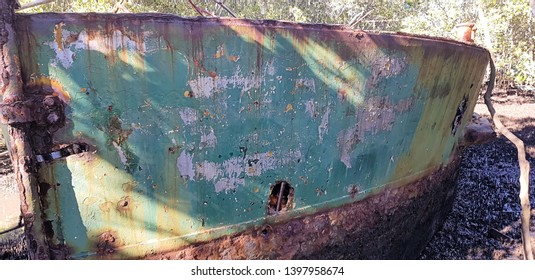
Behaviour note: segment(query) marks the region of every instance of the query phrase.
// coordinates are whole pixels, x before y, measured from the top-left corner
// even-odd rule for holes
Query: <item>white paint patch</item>
[[[350,154],[354,147],[358,142],[357,134],[358,130],[358,126],[354,126],[347,129],[343,130],[338,134],[337,141],[337,146],[339,147],[341,154],[341,161],[345,164],[348,169],[352,167],[351,161]]]
[[[119,30],[114,30],[112,34],[102,34],[95,36],[89,36],[86,30],[83,30],[79,33],[72,32],[64,28],[63,27],[61,37],[61,48],[55,39],[45,44],[51,48],[56,53],[56,57],[51,60],[51,64],[55,66],[60,64],[66,69],[71,67],[74,61],[75,55],[75,51],[80,49],[97,51],[106,55],[108,55],[120,49],[139,54],[144,54],[145,46],[144,40],[145,34],[141,37],[143,37],[142,43],[137,43],[124,34]]]
[[[180,116],[183,122],[187,127],[196,123],[198,119],[198,111],[194,109],[190,108],[180,108],[179,111]]]
[[[323,116],[322,115],[322,120],[318,128],[319,140],[320,145],[323,141],[323,138],[326,133],[328,129],[329,118],[330,110],[331,110],[328,103],[327,108]]]
[[[212,127],[210,127],[210,131],[208,134],[202,133],[201,136],[201,144],[207,147],[213,148],[214,147],[217,145],[217,138]]]
[[[116,149],[118,153],[121,163],[126,166],[127,164],[127,159],[124,152],[120,146],[114,141],[112,143],[113,145]]]
[[[182,151],[180,155],[177,159],[177,168],[181,176],[186,179],[189,180],[195,181],[194,179],[193,158],[194,155],[189,155],[191,154],[186,153],[186,151]]]
[[[273,76],[275,73],[274,60],[272,59],[267,63],[266,68],[266,73],[271,76]]]
[[[245,158],[241,157],[233,157],[221,163],[217,163],[206,161],[196,165],[196,173],[198,177],[208,181],[214,182],[216,192],[226,191],[234,189],[245,184],[244,176],[259,176],[264,172],[282,167],[301,158],[301,151],[291,151],[287,154],[283,155],[278,155],[272,152],[258,153],[251,155],[247,155]]]
[[[341,161],[346,165],[347,169],[352,167],[351,163],[350,154],[354,149],[356,144],[361,141],[364,141],[367,134],[376,134],[382,131],[388,131],[392,129],[398,115],[398,114],[408,110],[412,107],[413,102],[413,98],[402,100],[395,104],[386,97],[373,97],[366,100],[366,106],[359,108],[355,116],[356,119],[353,126],[341,131],[337,137],[337,146],[340,151]]]
[[[237,88],[241,89],[241,93],[244,93],[254,88],[260,88],[262,81],[262,77],[253,75],[247,76],[243,76],[239,74],[239,73],[231,77],[220,77],[218,76],[214,78],[210,77],[198,77],[197,79],[189,80],[188,83],[195,97],[202,98],[209,98],[218,93],[224,92],[226,89],[233,88]]]
[[[222,178],[222,179],[216,182],[214,186],[215,186],[215,191],[218,192],[224,191],[226,192],[233,189],[237,188],[238,186],[242,186],[245,184],[245,180],[242,178],[243,179],[237,178]]]
[[[299,79],[296,79],[295,86],[297,88],[305,88],[314,93],[316,92],[315,81],[314,79],[310,78],[303,78]]]
[[[306,109],[305,112],[308,112],[311,118],[313,118],[317,117],[317,114],[314,100],[309,100],[305,102]]]
[[[371,79],[367,82],[369,83],[368,87],[373,87],[377,85],[381,79],[387,78],[396,75],[400,74],[407,66],[407,62],[405,58],[398,58],[389,56],[381,53],[375,57],[372,63],[371,62],[372,72]]]

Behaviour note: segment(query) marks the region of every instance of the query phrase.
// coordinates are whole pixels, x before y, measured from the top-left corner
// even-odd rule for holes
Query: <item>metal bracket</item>
[[[44,154],[40,154],[36,155],[36,159],[39,163],[43,162],[50,161],[66,157],[75,154],[83,153],[89,151],[89,145],[82,143],[76,144],[78,143],[74,143],[74,144],[69,145],[60,149]]]
[[[30,123],[34,123],[39,126],[50,126],[59,125],[63,123],[65,119],[63,102],[56,96],[50,95],[45,96],[37,95],[27,100],[21,101],[17,101],[10,103],[0,103],[0,124],[17,125]]]

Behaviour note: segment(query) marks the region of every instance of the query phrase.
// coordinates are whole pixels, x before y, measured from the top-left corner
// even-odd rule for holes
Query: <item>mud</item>
[[[440,231],[435,235],[421,255],[419,259],[451,260],[482,259],[486,260],[495,259],[524,259],[521,245],[519,187],[519,171],[516,148],[504,136],[499,136],[495,141],[487,144],[475,145],[466,149],[461,163],[459,178],[457,182],[458,188],[452,210]],[[494,94],[492,99],[498,115],[504,124],[509,129],[525,142],[527,155],[527,159],[530,163],[531,234],[532,244],[535,244],[535,138],[535,92],[525,92],[509,89]],[[476,112],[485,117],[489,118],[489,113],[481,99],[476,106]]]

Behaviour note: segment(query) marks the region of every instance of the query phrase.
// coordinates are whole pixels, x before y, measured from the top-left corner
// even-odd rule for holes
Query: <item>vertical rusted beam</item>
[[[42,223],[37,194],[37,179],[36,175],[37,171],[35,159],[31,146],[29,134],[29,126],[22,124],[15,126],[9,126],[7,138],[9,137],[10,153],[18,186],[20,191],[21,207],[21,212],[25,225],[25,232],[28,245],[30,259],[47,259],[50,257],[45,235],[42,231]],[[19,56],[17,46],[15,27],[15,17],[14,10],[19,7],[17,1],[13,0],[0,0],[0,71],[1,76],[0,85],[0,91],[3,103],[10,103],[24,99]]]

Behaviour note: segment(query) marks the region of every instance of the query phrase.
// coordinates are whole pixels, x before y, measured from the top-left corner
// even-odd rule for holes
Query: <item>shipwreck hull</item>
[[[32,258],[280,258],[335,257],[333,248],[342,248],[349,258],[414,258],[435,228],[451,201],[453,179],[464,126],[470,119],[489,58],[487,50],[459,42],[400,34],[373,34],[337,26],[213,18],[183,18],[166,15],[39,14],[10,16],[3,8],[2,45],[5,54],[2,87],[2,122],[9,125],[11,151],[21,192],[22,208]]]

